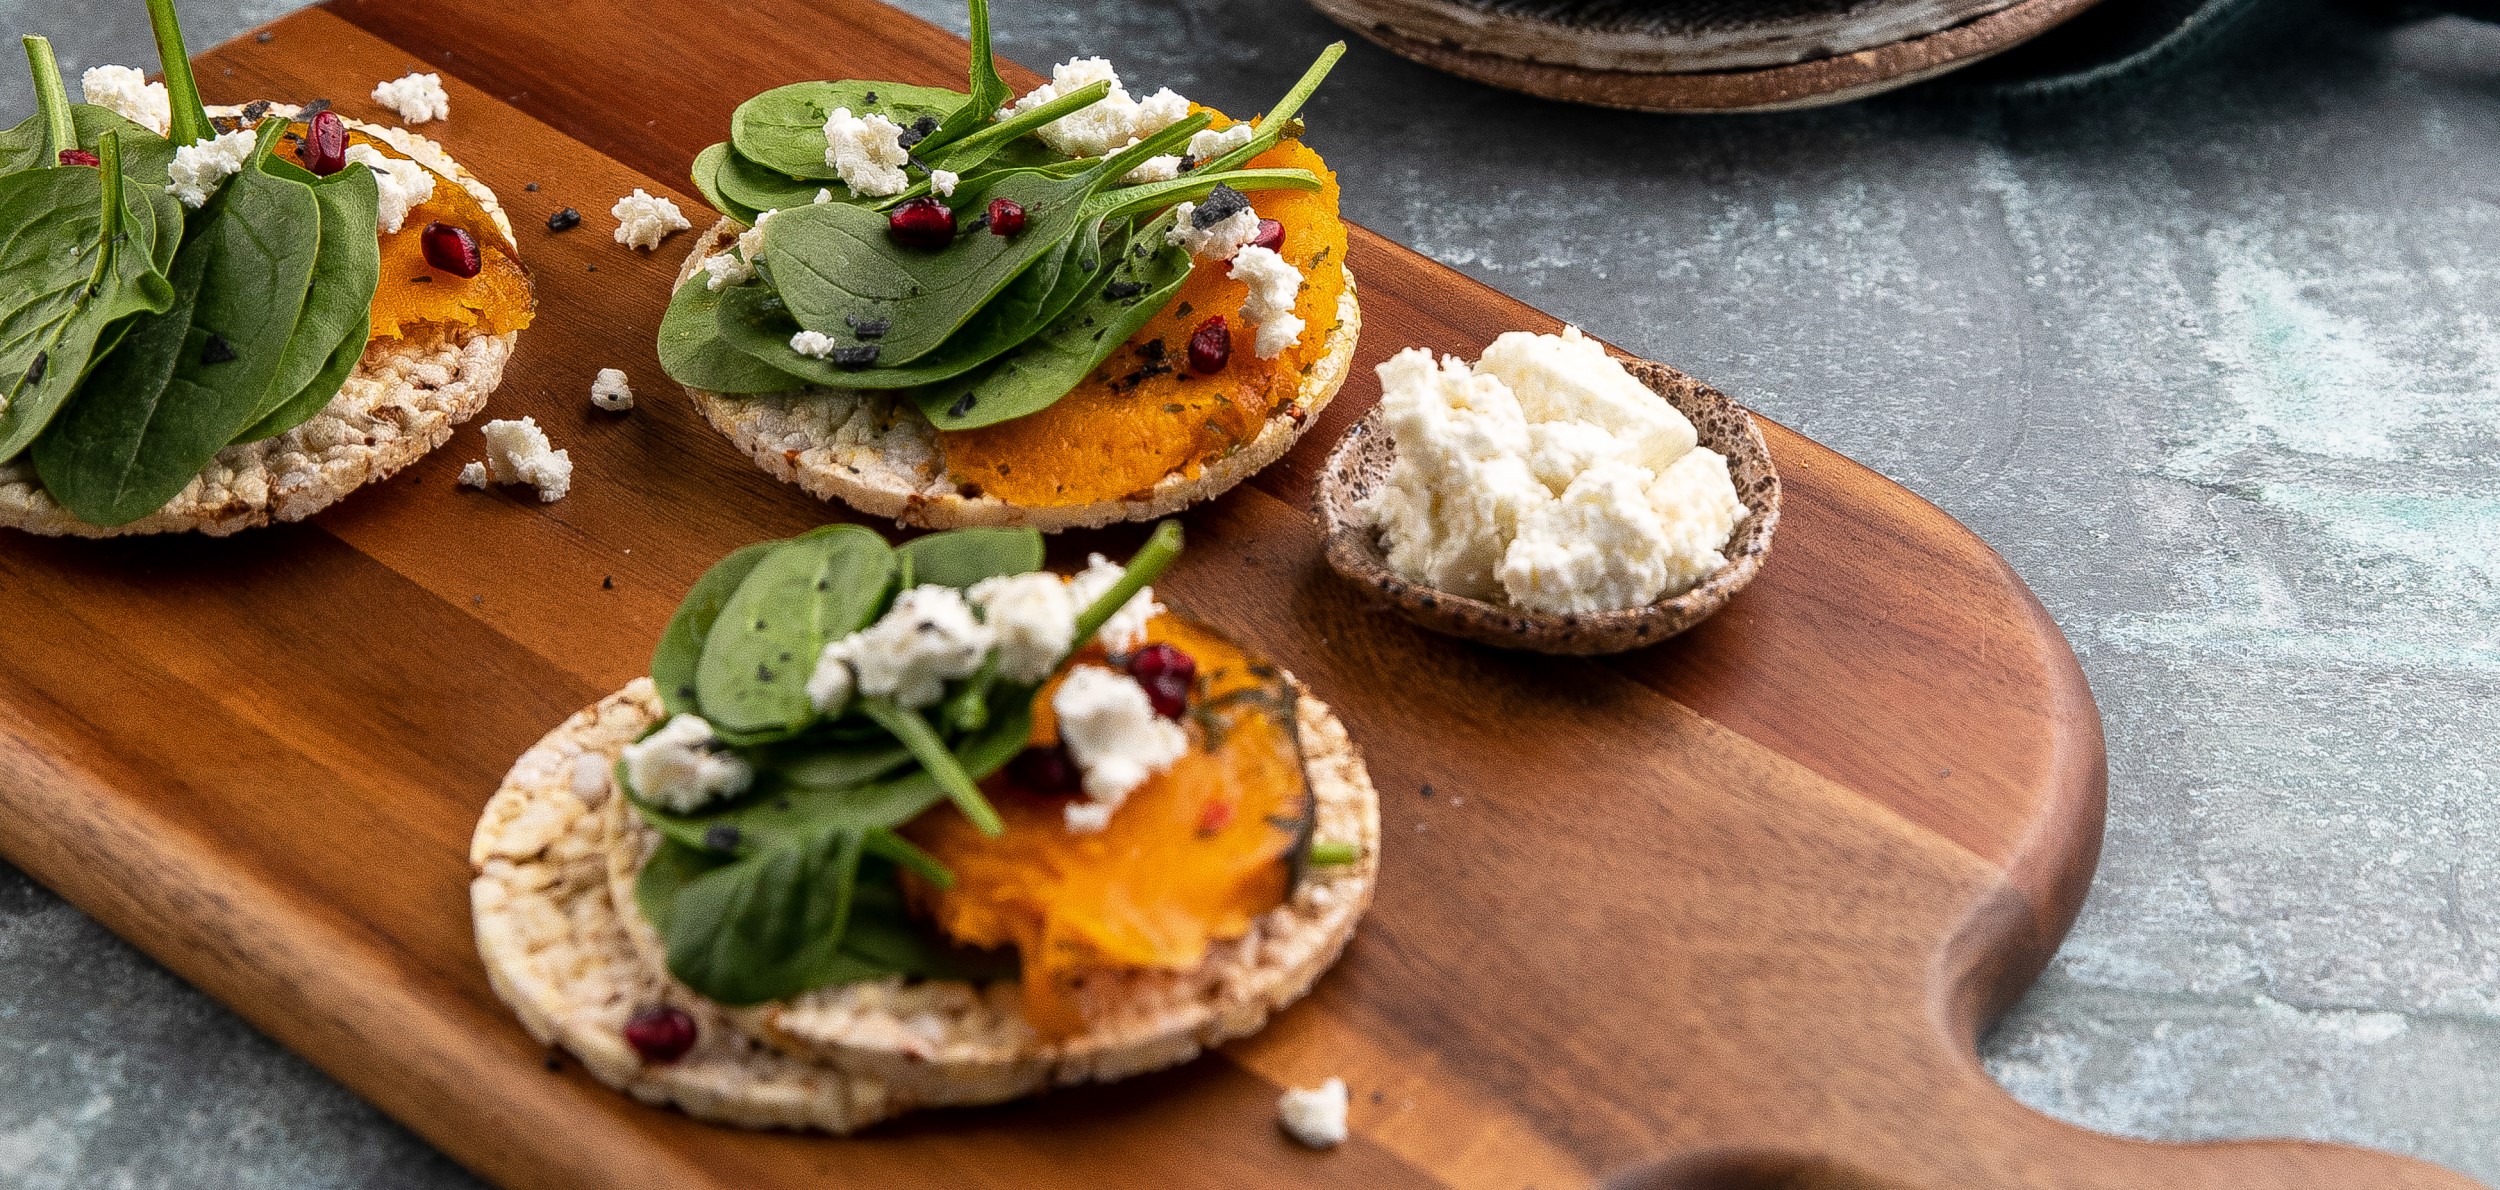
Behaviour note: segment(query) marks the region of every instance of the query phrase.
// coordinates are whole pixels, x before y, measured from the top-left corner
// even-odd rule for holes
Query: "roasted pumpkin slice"
[[[381,274],[372,303],[370,339],[400,337],[423,325],[470,327],[490,335],[525,329],[534,314],[534,290],[513,246],[478,199],[459,183],[436,174],[433,197],[410,210],[400,230],[380,235]],[[467,230],[478,246],[481,266],[476,276],[463,278],[429,264],[422,248],[423,228],[436,221]],[[405,160],[408,155],[361,130],[350,130],[349,143],[367,145],[386,156]],[[299,122],[291,126],[298,155],[304,151],[307,125]]]
[[[1249,293],[1222,263],[1200,261],[1173,301],[1079,387],[1043,411],[996,425],[938,436],[953,481],[1016,504],[1041,507],[1086,504],[1144,493],[1169,474],[1195,478],[1201,468],[1255,439],[1271,416],[1290,402],[1323,356],[1336,323],[1348,234],[1339,216],[1339,187],[1320,155],[1294,139],[1252,159],[1251,168],[1303,168],[1323,180],[1318,191],[1261,191],[1250,195],[1261,217],[1279,220],[1285,232],[1281,254],[1306,275],[1294,312],[1308,324],[1295,346],[1267,361],[1254,355],[1255,327],[1240,314]],[[1193,374],[1188,363],[1188,342],[1197,329],[1214,316],[1224,318],[1233,342],[1228,363],[1210,375]]]
[[[1086,1027],[1079,994],[1089,974],[1111,969],[1189,969],[1204,961],[1211,943],[1242,937],[1258,917],[1281,904],[1288,890],[1291,858],[1306,839],[1311,804],[1295,728],[1295,694],[1284,677],[1209,631],[1166,615],[1149,624],[1149,640],[1181,649],[1197,661],[1198,677],[1183,719],[1191,749],[1174,767],[1136,788],[1100,833],[1071,833],[1064,819],[1070,797],[1020,788],[1012,767],[984,784],[1006,827],[998,837],[985,837],[959,813],[926,813],[904,832],[953,873],[948,889],[912,881],[913,900],[954,940],[975,947],[1014,945],[1022,961],[1024,1009],[1037,1031],[1054,1038],[1075,1035]],[[1058,734],[1049,704],[1057,680],[1036,694],[1033,746],[1055,747]],[[1078,663],[1108,664],[1098,648]]]

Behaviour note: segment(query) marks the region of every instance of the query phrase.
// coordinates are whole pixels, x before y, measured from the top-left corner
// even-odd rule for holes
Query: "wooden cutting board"
[[[961,77],[958,41],[867,0],[338,3],[204,54],[199,74],[212,100],[331,98],[363,117],[371,84],[419,67],[444,73],[454,117],[429,127],[511,206],[542,303],[490,412],[535,415],[578,463],[573,496],[553,506],[454,486],[476,433],[312,523],[218,541],[0,542],[0,851],[488,1178],[512,1187],[1206,1185],[1805,1187],[2458,1187],[2468,1183],[2420,1164],[2309,1143],[2168,1147],[2103,1138],[2033,1115],[1987,1080],[1973,1038],[2038,972],[2076,913],[2098,849],[2105,770],[2096,710],[2066,643],[2004,562],[1935,508],[1816,444],[1772,426],[1788,504],[1770,568],[1724,615],[1673,644],[1603,663],[1498,654],[1429,636],[1365,605],[1320,562],[1310,483],[1330,442],[1377,397],[1369,365],[1406,344],[1473,353],[1498,332],[1554,321],[1372,235],[1355,240],[1367,324],[1357,379],[1290,459],[1188,521],[1192,544],[1164,597],[1278,657],[1339,710],[1370,757],[1388,833],[1381,899],[1338,969],[1264,1034],[1177,1071],[997,1109],[925,1114],[852,1140],[733,1132],[632,1103],[532,1044],[489,990],[471,945],[464,852],[474,818],[512,758],[566,715],[636,675],[681,591],[731,547],[813,526],[835,512],[764,476],[696,418],[658,370],[651,341],[685,236],[646,256],[612,243],[605,208],[634,185],[692,200],[678,179],[744,95],[792,79],[856,75],[943,84]],[[1338,1074],[1354,1087],[1353,1140],[1328,1155],[1297,1150],[1273,1126],[1277,1089]],[[590,411],[587,384],[603,365],[631,372],[643,405],[623,418]],[[578,231],[547,233],[543,218],[563,205],[586,213]],[[1134,529],[1062,543],[1126,553]]]

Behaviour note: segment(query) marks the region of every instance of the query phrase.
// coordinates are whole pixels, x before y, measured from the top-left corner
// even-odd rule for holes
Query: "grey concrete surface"
[[[2069,108],[2008,110],[1923,96],[1773,118],[1661,119],[1533,103],[1433,75],[1358,44],[1312,112],[1316,141],[1344,173],[1349,213],[1372,227],[1634,350],[1675,363],[1910,486],[1973,526],[2027,577],[2075,644],[2099,695],[2111,744],[2111,815],[2103,867],[2082,922],[2046,977],[1984,1044],[1987,1066],[2024,1101],[2074,1122],[2144,1137],[2302,1136],[2384,1146],[2500,1181],[2500,788],[2500,326],[2500,29],[2447,20],[2384,35],[2327,18],[2267,19],[2281,28],[2193,75]],[[444,1187],[470,1184],[452,1164],[20,875],[0,874],[0,1186]],[[1336,31],[1295,3],[999,0],[1003,49],[1029,64],[1109,50],[1135,80],[1250,109]],[[0,0],[6,25],[51,30],[71,63],[150,62],[136,0]],[[185,6],[201,45],[277,12],[275,0],[203,0]],[[23,81],[1,69],[0,117],[27,110]],[[961,27],[953,0],[908,0],[914,11]]]

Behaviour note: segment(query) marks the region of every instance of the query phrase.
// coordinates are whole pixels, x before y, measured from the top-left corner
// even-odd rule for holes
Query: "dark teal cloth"
[[[2500,21],[2500,0],[2394,3],[2365,0],[2105,0],[2077,17],[2026,44],[1941,80],[1940,90],[1978,95],[2049,100],[2083,94],[2108,86],[2138,83],[2168,72],[2190,69],[2204,56],[2278,21],[2317,19],[2327,10],[2393,23],[2447,13]]]

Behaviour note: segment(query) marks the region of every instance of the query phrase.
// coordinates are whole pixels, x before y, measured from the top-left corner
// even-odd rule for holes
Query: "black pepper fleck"
[[[535,182],[530,182],[525,184],[524,191],[534,193],[539,191],[539,184]]]
[[[731,851],[736,849],[742,839],[742,833],[738,827],[730,824],[717,824],[706,830],[704,837],[704,845],[709,849],[719,851]]]
[[[1191,212],[1190,219],[1193,227],[1202,230],[1208,229],[1238,213],[1252,208],[1250,202],[1242,192],[1219,183]]]
[[[39,351],[32,360],[25,375],[25,385],[38,384],[48,372],[48,351]]]
[[[219,334],[211,331],[201,351],[200,361],[201,365],[212,365],[235,361],[238,357],[229,341]]]
[[[550,231],[557,232],[569,231],[580,224],[581,218],[580,212],[575,208],[565,207],[548,216],[546,225]]]
[[[862,339],[873,339],[881,337],[890,331],[892,324],[892,319],[863,318],[855,314],[845,314],[845,321],[856,336]]]
[[[881,353],[882,347],[873,343],[856,346],[836,347],[831,351],[828,358],[838,366],[846,368],[865,368],[873,365]]]
[[[268,44],[274,40],[274,33],[264,31],[256,34],[255,39],[257,43],[264,44]]]
[[[1146,287],[1143,283],[1125,280],[1114,282],[1105,288],[1104,296],[1110,300],[1123,301],[1136,297],[1146,291]]]
[[[242,113],[245,122],[256,123],[267,115],[272,105],[269,100],[255,100],[243,106]]]
[[[949,416],[957,418],[967,416],[977,403],[977,393],[970,391],[965,391],[949,408]]]
[[[614,590],[615,586],[614,581],[612,576],[604,576],[602,582],[601,586],[603,590]]]

